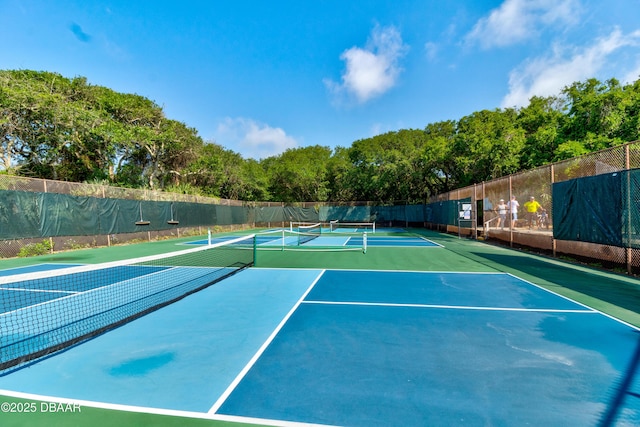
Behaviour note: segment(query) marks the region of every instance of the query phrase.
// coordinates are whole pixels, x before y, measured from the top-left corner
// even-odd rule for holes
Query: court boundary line
[[[24,399],[28,399],[45,402],[80,404],[87,407],[105,409],[114,411],[144,413],[152,415],[164,415],[224,421],[254,423],[272,426],[296,427],[303,426],[314,426],[329,427],[331,426],[276,420],[272,420],[201,412],[126,405],[127,404],[114,404],[102,402],[41,395],[0,389],[0,395]],[[347,270],[335,269],[303,268],[294,268],[285,270],[315,270],[321,272],[302,298],[306,295],[326,271],[350,271],[381,272],[385,271],[398,272],[460,274],[503,275],[509,275],[518,280],[534,286],[585,307],[588,310],[578,310],[579,313],[597,313],[605,315],[613,320],[626,325],[635,330],[640,330],[639,328],[591,307],[559,294],[551,290],[510,273],[498,271],[486,272],[466,272],[407,270],[385,270],[351,269]],[[274,268],[258,267],[251,267],[250,269],[258,269],[270,270]],[[307,300],[300,303],[312,303]],[[280,267],[275,269],[284,269]]]
[[[445,246],[439,243],[433,241],[429,239],[424,236],[418,235],[415,236],[421,239],[425,240],[439,247],[440,247],[444,248]]]
[[[429,239],[424,236],[416,234],[412,234],[408,236],[383,236],[369,235],[369,232],[367,237],[373,241],[377,239],[384,240],[393,240],[412,239],[431,243],[427,246],[413,245],[385,245],[379,247],[387,248],[417,248],[421,249],[430,248],[445,248],[445,246],[441,244]],[[341,246],[348,246],[348,242],[355,237],[361,237],[361,233],[355,232],[357,233],[344,233],[340,236],[340,233],[336,236],[324,234],[319,237],[344,237],[348,238]],[[197,240],[179,243],[176,245],[207,245],[207,239],[199,239]],[[228,236],[220,236],[212,238],[212,242],[219,243],[238,237],[234,235]],[[270,248],[270,242],[261,243],[257,245],[260,251],[260,246],[264,246],[266,248]],[[261,233],[271,232],[275,232],[289,229],[284,229],[277,229],[265,231]],[[313,245],[308,246],[304,245],[300,245],[304,247],[312,247]],[[374,244],[370,247],[378,247]],[[274,245],[273,247],[278,247]]]
[[[43,266],[47,265],[64,266],[68,266],[62,268],[69,268],[81,265],[85,265],[83,264],[73,263],[69,263],[47,262],[42,262],[40,263],[32,264],[28,264],[21,266],[12,267],[1,269],[1,271],[9,271],[18,269],[22,269],[26,268]]]
[[[515,275],[511,273],[505,272],[504,274],[509,275],[519,280],[557,296],[584,307],[590,310],[592,310],[604,316],[627,326],[637,331],[640,331],[640,327],[635,326],[621,319],[615,317],[602,311],[575,300],[569,297],[560,294],[552,290]]]
[[[4,396],[21,399],[38,401],[42,403],[51,403],[77,405],[90,408],[111,410],[120,412],[139,413],[154,415],[174,416],[186,418],[212,420],[273,426],[276,427],[338,427],[324,424],[303,423],[281,420],[256,418],[219,414],[212,414],[205,412],[189,411],[138,406],[133,406],[94,401],[42,395],[8,390],[0,389],[0,396]]]
[[[408,236],[368,236],[374,240],[377,239],[383,240],[386,239],[390,240],[411,239],[420,240],[428,242],[432,244],[431,246],[384,246],[387,247],[416,247],[420,248],[433,247],[438,247],[445,248],[445,246],[441,244],[429,239],[424,236],[416,234],[412,234]]]
[[[322,269],[307,289],[281,321],[262,345],[245,366],[222,394],[218,398],[207,413],[210,414],[215,414],[220,408],[253,366],[266,350],[289,319],[298,308],[326,271],[326,269]]]
[[[371,272],[414,273],[439,274],[461,274],[500,275],[507,275],[527,284],[535,287],[573,303],[583,307],[588,311],[593,311],[604,316],[629,327],[640,333],[640,327],[636,326],[614,316],[575,300],[569,297],[560,294],[543,286],[522,278],[510,272],[505,272],[494,269],[494,271],[478,272],[472,272],[468,271],[464,272],[452,271],[435,271],[413,270],[380,270],[358,269],[339,269],[331,268],[326,271],[338,271]],[[260,267],[262,268],[269,269],[266,267]]]
[[[568,297],[552,290],[511,273],[493,269],[494,271],[475,272],[469,271],[446,271],[436,270],[432,271],[418,270],[390,270],[386,269],[382,270],[358,269],[345,269],[329,268],[324,271],[337,271],[370,272],[415,273],[438,274],[460,274],[501,275],[507,275],[525,283],[562,298],[573,303],[584,307],[588,310],[594,311],[602,315],[627,326],[635,330],[640,332],[640,327],[636,326],[621,319]],[[274,269],[278,269],[282,267],[251,267],[251,268]],[[317,270],[314,268],[295,268],[301,270]]]
[[[480,311],[499,311],[522,312],[538,312],[561,313],[574,313],[599,314],[597,310],[588,308],[584,309],[556,309],[534,308],[528,308],[477,306],[463,306],[449,305],[427,304],[395,303],[356,302],[346,301],[331,301],[309,300],[301,302],[304,304],[331,305],[375,306],[386,307],[428,308],[437,309],[454,309]]]
[[[369,235],[368,233],[369,247],[372,248],[405,248],[410,249],[414,248],[418,249],[433,248],[443,248],[445,246],[419,235],[399,236],[387,236]],[[384,245],[378,246],[373,243],[377,240],[382,241],[388,241],[400,240],[404,239],[409,239],[425,241],[431,244],[427,246],[413,245],[410,244],[406,245]],[[350,239],[356,237],[360,237],[358,236],[351,236]]]
[[[73,291],[61,290],[41,289],[35,288],[31,289],[27,288],[23,288],[5,287],[6,285],[4,286],[0,286],[0,290],[21,291],[26,292],[55,293],[72,294],[76,294],[84,292],[82,291]]]
[[[349,268],[344,269],[338,268],[325,268],[303,267],[290,268],[280,267],[249,267],[252,269],[263,269],[267,270],[272,269],[299,270],[318,270],[335,271],[339,272],[343,271],[364,272],[370,272],[374,273],[381,272],[410,273],[442,274],[465,274],[472,275],[470,274],[493,275],[507,275],[511,273],[496,271],[480,271],[476,272],[470,271],[458,272],[458,271],[428,270],[399,270],[379,269]]]

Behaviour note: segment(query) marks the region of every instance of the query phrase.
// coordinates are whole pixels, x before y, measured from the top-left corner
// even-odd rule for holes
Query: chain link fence
[[[5,238],[0,241],[0,257],[4,258],[22,255],[34,255],[45,251],[49,252],[138,242],[204,234],[210,229],[221,231],[247,228],[251,226],[252,218],[237,224],[230,218],[215,218],[209,223],[204,222],[196,226],[178,226],[109,234],[94,234],[80,233],[68,236],[58,236],[27,238]],[[0,175],[0,191],[23,193],[35,193],[62,194],[84,198],[111,199],[159,202],[179,202],[220,206],[227,210],[236,207],[248,207],[247,203],[241,201],[158,191],[113,187],[97,184],[78,183],[30,178],[5,175]],[[9,228],[9,230],[0,230],[3,236],[20,234],[20,230],[14,230],[21,225],[11,219],[19,215],[23,217],[34,214],[40,217],[40,212],[12,212],[19,208],[17,204],[12,206],[0,206],[2,211],[9,211],[0,226]],[[37,210],[42,208],[36,205],[30,210]],[[223,212],[228,217],[229,212]]]
[[[147,229],[124,233],[63,236],[53,236],[44,238],[51,251],[55,251],[203,234],[209,229],[222,231],[260,227],[287,227],[290,221],[327,221],[336,217],[367,221],[379,221],[381,225],[422,226],[444,232],[501,242],[512,247],[524,247],[536,249],[557,257],[567,256],[620,268],[633,273],[640,273],[640,186],[634,178],[627,178],[627,205],[617,207],[627,219],[628,224],[623,224],[623,246],[554,238],[553,184],[576,179],[633,170],[640,168],[640,142],[634,142],[560,162],[433,196],[422,205],[410,205],[399,202],[387,205],[370,202],[329,203],[317,202],[284,203],[280,202],[249,202],[167,192],[111,187],[103,185],[66,182],[0,175],[0,191],[66,194],[83,198],[114,199],[166,203],[180,202],[204,205],[215,205],[219,212],[217,216],[196,226],[178,226],[165,229]],[[25,246],[43,243],[43,238],[5,239],[0,241],[0,257],[15,257]],[[506,203],[516,200],[520,206],[502,222],[498,208],[501,198]],[[525,204],[533,197],[543,209],[531,215],[527,215]],[[4,222],[1,227],[13,227],[17,225]]]
[[[447,231],[466,235],[477,236],[490,240],[501,242],[513,247],[524,247],[536,249],[556,257],[566,256],[594,264],[599,264],[622,269],[630,273],[640,273],[640,252],[638,244],[627,243],[624,247],[580,241],[555,239],[553,231],[553,184],[575,179],[632,170],[640,167],[640,143],[636,141],[601,151],[486,182],[440,194],[429,199],[428,203],[442,202],[444,200],[461,200],[471,195],[471,203],[474,208],[472,225],[468,227],[462,222],[454,225],[448,225]],[[635,223],[636,207],[640,207],[640,190],[637,185],[631,184],[628,189],[630,201],[629,207],[619,206],[615,209],[630,211],[623,213],[629,222]],[[497,207],[501,199],[506,203],[514,199],[520,204],[513,217],[508,213],[505,222],[499,220],[500,215]],[[532,197],[541,205],[543,209],[528,217],[525,205]],[[428,222],[427,227],[442,230],[442,224]],[[597,200],[591,200],[595,204],[602,202]],[[631,242],[633,238],[628,238],[626,242]],[[633,227],[627,227],[628,233]]]

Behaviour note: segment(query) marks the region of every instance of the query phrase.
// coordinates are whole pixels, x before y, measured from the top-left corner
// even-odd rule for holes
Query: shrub
[[[53,247],[49,240],[43,240],[42,242],[36,243],[31,243],[26,245],[22,247],[18,253],[17,257],[28,257],[49,254]]]

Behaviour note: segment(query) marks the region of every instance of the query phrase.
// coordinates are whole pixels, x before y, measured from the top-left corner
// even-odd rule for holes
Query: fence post
[[[550,166],[550,171],[551,179],[550,177],[551,187],[551,191],[552,191],[555,178],[555,171],[554,166],[552,163]],[[552,234],[552,255],[555,259],[556,257],[556,239],[555,239]],[[551,211],[547,217],[547,218],[551,217],[552,227],[553,230],[553,218],[555,217],[551,216]],[[551,198],[551,206],[552,204],[551,209],[553,205],[553,198]]]
[[[486,210],[485,205],[484,207],[486,197],[485,188],[485,181],[482,181],[481,193],[482,203],[483,214],[481,223],[482,227],[483,233],[485,232],[485,228],[484,225],[486,221],[484,217],[484,212],[486,212]],[[486,235],[482,236],[486,239],[487,237]]]
[[[479,214],[478,210],[477,197],[477,184],[474,183],[473,189],[472,206],[472,213],[473,223],[472,221],[473,229],[473,237],[476,241],[478,237],[477,226]],[[475,211],[475,217],[473,214]]]
[[[627,189],[626,192],[626,199],[627,207],[626,211],[627,233],[626,239],[625,258],[627,271],[628,275],[632,273],[632,256],[633,254],[631,246],[631,191],[630,168],[630,163],[629,144],[625,144],[624,149],[626,184]]]
[[[513,248],[513,223],[514,225],[513,216],[512,207],[513,206],[509,205],[508,213],[509,217],[509,246]],[[509,202],[511,202],[512,192],[512,175],[509,175]]]

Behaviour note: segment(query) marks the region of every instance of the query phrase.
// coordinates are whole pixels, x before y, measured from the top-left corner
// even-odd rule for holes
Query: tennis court
[[[81,413],[3,413],[10,425],[52,425],[51,421],[100,425],[334,425],[361,426],[418,425],[638,425],[640,421],[640,380],[635,376],[640,317],[628,301],[637,297],[637,280],[475,242],[421,230],[392,234],[377,231],[375,238],[367,234],[368,250],[318,251],[313,242],[325,236],[290,244],[300,250],[275,250],[256,238],[254,252],[242,246],[233,252],[254,253],[254,267],[240,269],[212,286],[204,287],[159,309],[51,355],[16,366],[0,376],[0,393],[11,403],[50,402],[79,405]],[[135,253],[143,258],[189,245],[188,251],[206,254],[210,239],[193,238],[98,253],[88,251],[42,257],[31,264],[53,277],[64,277],[82,263]],[[57,292],[89,293],[114,286],[113,279],[104,283],[82,278],[82,286],[70,289],[33,280],[19,291],[50,295],[49,301],[66,299]],[[141,263],[148,275],[168,275],[173,282],[192,271],[209,270],[180,258],[180,265],[167,266],[167,261]],[[31,267],[2,262],[0,268],[13,274]],[[213,236],[221,244],[238,241],[236,236]],[[137,284],[138,273],[130,273],[122,283]],[[19,292],[3,282],[1,295]],[[229,269],[229,253],[215,271]],[[13,306],[3,309],[1,316],[22,311]],[[612,288],[606,295],[598,293],[603,284]]]
[[[354,232],[354,235],[345,235],[341,236],[334,234],[322,234],[310,240],[298,243],[299,237],[296,235],[285,234],[285,230],[273,230],[257,235],[257,244],[264,248],[275,247],[284,247],[289,249],[293,246],[301,245],[315,247],[331,247],[364,248],[364,240],[367,239],[367,245],[371,247],[438,247],[440,245],[430,240],[420,236],[406,236],[398,237],[367,235],[365,239],[362,233]],[[188,242],[185,244],[194,245],[203,245],[221,243],[231,240],[235,236],[223,236],[210,239],[202,239]]]

